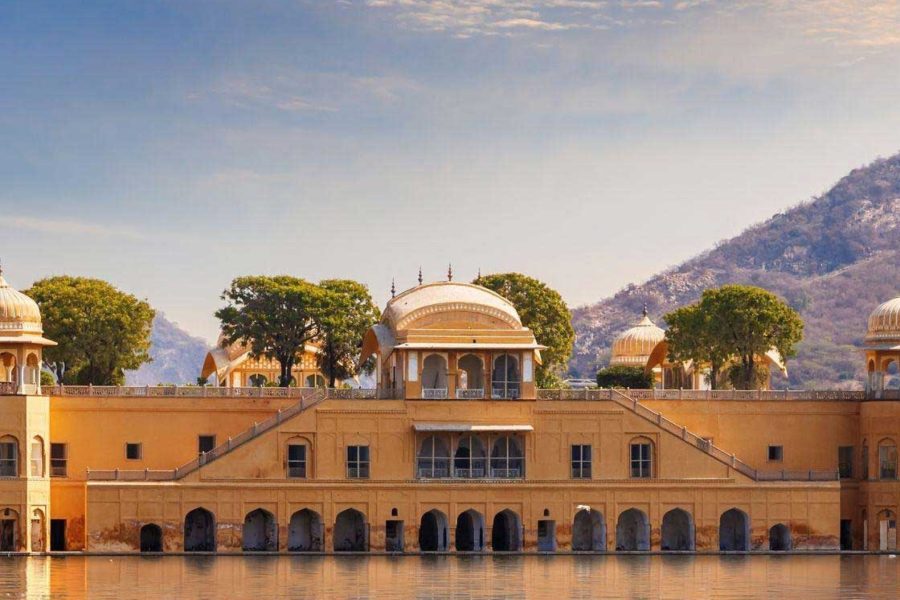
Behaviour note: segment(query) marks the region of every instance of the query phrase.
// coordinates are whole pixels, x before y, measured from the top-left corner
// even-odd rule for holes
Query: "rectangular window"
[[[291,444],[287,446],[287,477],[292,478],[306,478],[307,474],[307,464],[306,445],[300,444]]]
[[[897,447],[893,445],[881,445],[879,448],[879,478],[889,480],[897,479],[897,468],[898,458]]]
[[[126,443],[126,447],[125,452],[127,460],[140,460],[142,457],[142,443]]]
[[[63,443],[51,443],[50,451],[51,477],[67,477],[67,444]]]
[[[17,444],[14,442],[0,442],[0,477],[18,477],[18,465]]]
[[[650,478],[652,471],[651,443],[635,443],[631,445],[631,478]]]
[[[853,477],[853,446],[840,446],[838,449],[838,466],[840,478],[845,479]]]
[[[861,477],[864,481],[869,479],[869,449],[867,444],[864,444],[862,448],[861,463]]]
[[[369,478],[369,446],[347,446],[347,477],[354,479],[364,479]]]
[[[214,449],[216,445],[216,435],[198,435],[198,453],[200,454],[207,453]]]
[[[768,448],[768,456],[767,460],[771,462],[783,462],[783,446],[779,445],[769,445]]]
[[[592,449],[591,445],[572,445],[571,458],[571,468],[572,478],[579,479],[590,479],[592,476],[591,470],[592,462]]]

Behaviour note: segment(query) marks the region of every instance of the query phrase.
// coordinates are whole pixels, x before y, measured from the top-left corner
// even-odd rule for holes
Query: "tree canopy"
[[[351,377],[356,374],[356,363],[366,331],[380,319],[380,311],[372,299],[366,286],[355,281],[343,279],[331,279],[320,282],[319,286],[325,293],[325,309],[318,318],[319,331],[322,350],[318,357],[319,368],[328,380],[328,385],[334,388],[336,381]]]
[[[24,293],[36,301],[40,307],[45,335],[59,344],[55,347],[47,347],[44,352],[45,361],[58,364],[57,375],[65,383],[104,385],[121,385],[124,381],[124,371],[138,368],[142,364],[151,360],[149,354],[151,326],[155,313],[148,303],[119,290],[105,281],[82,277],[56,276],[37,281]]]
[[[621,388],[648,389],[653,387],[653,380],[652,375],[648,373],[640,366],[610,366],[597,372],[597,383],[599,388]]]
[[[319,321],[326,307],[326,292],[318,286],[299,278],[284,275],[280,276],[246,276],[235,278],[221,296],[228,304],[214,314],[221,322],[223,337],[227,343],[241,343],[248,346],[253,357],[266,356],[278,361],[280,367],[279,382],[280,387],[290,387],[292,376],[292,369],[304,345],[318,337],[320,333]]]
[[[693,360],[711,364],[711,384],[715,390],[721,383],[717,378],[720,369],[728,364],[727,374],[734,388],[753,389],[760,385],[765,353],[774,348],[785,359],[794,356],[803,331],[803,323],[798,313],[773,293],[758,287],[739,285],[725,285],[720,288],[706,290],[698,303],[675,310],[664,317],[669,327],[667,334],[669,360],[677,361]]]
[[[539,387],[559,387],[561,375],[572,352],[575,338],[575,334],[571,324],[571,314],[560,294],[539,280],[517,273],[502,273],[482,276],[474,280],[475,284],[483,286],[501,295],[511,302],[516,309],[524,325],[533,332],[538,343],[548,347],[542,353],[543,365],[538,365],[536,372],[536,382]]]

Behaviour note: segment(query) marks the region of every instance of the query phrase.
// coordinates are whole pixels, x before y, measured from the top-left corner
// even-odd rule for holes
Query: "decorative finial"
[[[0,259],[0,276],[2,276],[3,272],[2,263],[2,259]]]
[[[480,280],[482,276],[480,266],[478,269],[477,276],[477,280]]]
[[[648,312],[647,305],[646,302],[643,306],[642,314],[644,318],[648,316]]]
[[[418,281],[419,285],[422,285],[423,281],[422,269],[420,265],[418,273]]]
[[[448,266],[448,281],[452,282],[453,278],[452,265],[452,263],[449,263]]]
[[[395,286],[395,282],[394,278],[392,278],[391,291],[391,296],[392,298],[395,297],[396,290]]]

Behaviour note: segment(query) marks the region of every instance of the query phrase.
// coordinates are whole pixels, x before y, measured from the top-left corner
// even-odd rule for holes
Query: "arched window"
[[[422,397],[425,399],[442,399],[447,398],[448,391],[447,376],[447,362],[443,355],[437,354],[431,354],[426,356],[423,362],[422,383]]]
[[[40,374],[40,364],[37,355],[32,353],[27,356],[26,362],[25,375],[24,379],[26,384],[35,385],[39,384]]]
[[[653,478],[653,442],[647,438],[636,438],[630,442],[630,476],[633,478]]]
[[[305,438],[295,437],[288,440],[286,446],[286,476],[289,478],[308,478],[308,467],[310,463],[310,454],[309,443]]]
[[[454,476],[460,478],[482,478],[485,476],[486,464],[486,453],[484,444],[480,438],[471,434],[466,434],[460,437],[454,457]]]
[[[31,448],[31,477],[44,477],[44,446],[42,438],[38,436],[35,436],[32,441]]]
[[[446,478],[450,476],[449,470],[450,464],[450,453],[446,440],[437,436],[429,436],[423,440],[418,453],[417,460],[417,477],[422,478]]]
[[[518,439],[513,436],[503,436],[494,441],[492,448],[491,455],[491,477],[496,478],[520,478],[524,476],[524,459],[521,445]]]
[[[484,384],[483,363],[480,357],[473,354],[468,354],[458,359],[458,371],[457,394],[457,399],[479,399],[484,397]]]
[[[308,375],[305,379],[305,387],[318,388],[325,387],[326,383],[324,377],[319,374]]]
[[[897,447],[893,440],[885,439],[879,443],[879,479],[886,480],[897,480],[897,470],[898,456]]]
[[[883,389],[890,389],[895,390],[900,389],[900,361],[894,359],[890,359],[885,362],[883,367],[884,377]]]
[[[17,383],[17,363],[15,355],[11,353],[0,353],[0,383]]]
[[[492,397],[496,399],[517,399],[519,396],[519,383],[520,379],[519,374],[518,361],[515,356],[508,354],[503,354],[494,359],[492,378]]]
[[[19,455],[18,448],[18,442],[16,438],[10,435],[0,436],[0,477],[17,477],[19,473],[18,466]]]
[[[262,374],[251,374],[248,378],[248,383],[250,387],[263,387],[269,382],[266,376]]]

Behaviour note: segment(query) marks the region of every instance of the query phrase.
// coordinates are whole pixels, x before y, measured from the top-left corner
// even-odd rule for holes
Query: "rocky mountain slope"
[[[138,370],[125,372],[127,385],[188,384],[196,383],[204,359],[209,347],[204,340],[192,336],[167,319],[163,313],[158,311],[152,326],[150,355],[153,361],[143,365]]]
[[[790,386],[810,388],[859,388],[862,384],[864,366],[858,347],[865,332],[866,316],[878,303],[900,294],[900,154],[852,171],[824,195],[779,214],[712,249],[641,284],[628,286],[612,297],[572,311],[577,336],[575,353],[570,363],[570,373],[590,378],[608,359],[612,337],[636,321],[645,302],[654,320],[663,327],[661,315],[674,308],[695,301],[705,288],[730,283],[754,284],[778,293],[800,312],[805,322],[805,334],[797,357],[789,362]]]

